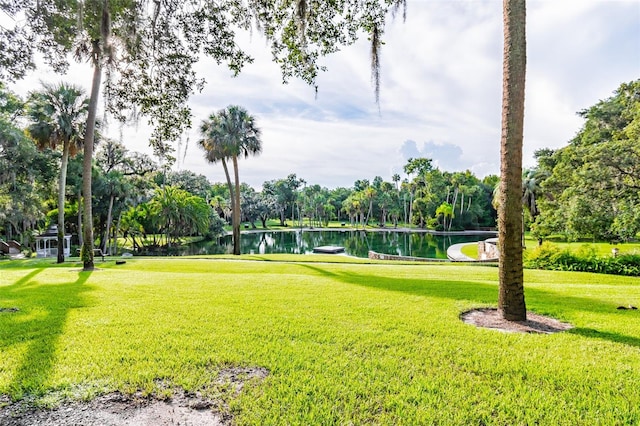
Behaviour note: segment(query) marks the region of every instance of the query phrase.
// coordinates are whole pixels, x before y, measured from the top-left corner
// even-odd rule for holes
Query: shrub
[[[524,261],[526,267],[537,269],[556,269],[552,266],[556,265],[561,254],[561,250],[553,244],[548,242],[542,242],[544,243],[533,249],[526,252]]]
[[[439,226],[441,230],[444,229],[443,225],[439,223],[438,219],[436,218],[431,218],[427,220],[427,228],[432,229],[436,229],[437,231]]]
[[[528,268],[552,270],[590,272],[630,276],[640,276],[640,255],[636,254],[626,254],[615,257],[603,256],[598,256],[595,248],[588,245],[583,246],[575,252],[565,249],[561,249],[554,245],[548,242],[544,242],[543,244],[525,253],[524,265]]]

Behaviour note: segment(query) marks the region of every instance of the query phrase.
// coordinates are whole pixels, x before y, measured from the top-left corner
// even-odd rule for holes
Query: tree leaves
[[[548,232],[561,232],[574,238],[587,237],[602,239],[633,238],[640,230],[640,216],[635,206],[640,205],[640,79],[632,82],[622,84],[611,98],[601,101],[579,114],[586,119],[584,126],[567,147],[542,156],[545,167],[552,168],[552,175],[542,184],[549,196],[541,202],[542,215],[536,226]]]

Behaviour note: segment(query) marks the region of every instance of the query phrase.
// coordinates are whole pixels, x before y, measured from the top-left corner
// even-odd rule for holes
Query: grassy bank
[[[229,404],[238,424],[632,424],[640,422],[640,311],[615,309],[620,305],[640,305],[640,279],[580,273],[525,271],[528,308],[574,324],[573,331],[552,335],[519,335],[474,328],[459,321],[459,314],[470,308],[495,305],[497,294],[497,269],[483,266],[347,263],[321,263],[336,257],[274,255],[241,259],[128,259],[125,265],[99,261],[100,271],[80,272],[79,265],[52,266],[42,261],[0,262],[0,308],[18,307],[19,312],[0,311],[0,393],[16,398],[43,394],[45,403],[61,396],[87,397],[110,390],[160,392],[165,383],[214,394],[216,371],[228,366],[260,366],[271,372],[264,381],[248,387]]]
[[[640,253],[640,243],[635,242],[631,243],[622,243],[614,244],[607,242],[599,242],[583,241],[567,242],[556,238],[547,240],[562,250],[566,249],[572,252],[579,252],[587,247],[594,250],[595,253],[600,256],[611,256],[613,248],[616,248],[619,255]],[[472,258],[476,259],[478,255],[477,247],[477,243],[470,243],[462,247],[462,253]],[[538,245],[538,241],[527,235],[525,239],[526,250],[535,249]]]

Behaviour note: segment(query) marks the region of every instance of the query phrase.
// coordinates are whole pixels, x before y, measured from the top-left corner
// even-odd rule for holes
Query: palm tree
[[[104,173],[104,183],[106,187],[106,195],[108,196],[109,200],[107,212],[107,218],[104,231],[104,235],[102,239],[100,248],[103,254],[109,249],[110,233],[112,229],[114,203],[116,198],[120,197],[132,190],[131,186],[124,178],[122,172],[116,170],[112,170]]]
[[[212,206],[218,215],[222,214],[226,222],[231,215],[231,211],[230,206],[226,199],[219,195],[215,195],[211,200],[209,204]]]
[[[537,204],[538,199],[542,192],[541,183],[548,175],[547,173],[541,170],[535,168],[533,169],[528,169],[523,172],[522,179],[522,200],[524,208],[528,211],[533,222],[536,218],[540,213]]]
[[[450,223],[453,219],[454,215],[454,209],[452,205],[446,202],[443,202],[436,210],[436,216],[438,216],[442,214],[443,218],[443,226],[444,230],[447,230],[447,218],[450,218]]]
[[[209,121],[204,121],[201,126],[200,131],[203,138],[198,143],[205,151],[205,156],[208,161],[214,163],[220,160],[223,165],[232,202],[232,218],[234,249],[234,255],[240,255],[240,222],[241,218],[240,205],[240,183],[238,165],[238,157],[259,154],[262,150],[261,131],[256,125],[255,118],[248,113],[246,109],[239,106],[231,105],[215,114],[210,115]],[[234,185],[232,185],[226,160],[231,159],[234,171]]]
[[[400,188],[399,183],[401,179],[400,175],[396,173],[392,176],[392,180],[394,183],[398,192],[400,191]]]
[[[501,152],[501,166],[500,201],[498,217],[500,251],[499,256],[499,293],[498,308],[503,318],[510,321],[526,321],[526,307],[524,294],[521,233],[522,235],[522,158],[526,57],[526,0],[503,0],[504,35],[503,86]]]
[[[374,187],[370,186],[368,186],[368,187],[364,189],[364,195],[365,197],[368,201],[368,209],[365,221],[366,226],[367,225],[369,224],[369,220],[373,211],[373,201],[375,197],[377,192]]]
[[[57,263],[64,263],[64,241],[65,227],[64,214],[66,179],[69,156],[74,156],[84,141],[89,102],[81,88],[63,83],[56,85],[43,84],[43,90],[31,94],[29,104],[29,115],[32,123],[28,128],[28,132],[41,149],[48,147],[54,149],[62,144],[62,154],[58,186],[58,246]]]
[[[230,195],[230,203],[231,211],[234,212],[235,200],[234,193],[226,160],[230,157],[228,150],[224,143],[221,133],[220,117],[214,113],[209,116],[208,120],[202,121],[200,128],[200,132],[203,138],[198,141],[199,146],[205,151],[205,159],[209,162],[214,164],[219,161],[222,163]]]
[[[523,171],[522,180],[522,199],[523,209],[522,220],[523,224],[522,243],[523,248],[526,248],[524,235],[525,227],[525,211],[529,212],[532,222],[534,222],[539,213],[537,201],[541,191],[541,187],[540,184],[542,179],[544,179],[544,173],[535,168],[533,169],[528,169]]]

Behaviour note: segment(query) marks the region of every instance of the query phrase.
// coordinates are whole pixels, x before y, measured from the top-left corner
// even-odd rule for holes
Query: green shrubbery
[[[537,269],[590,272],[630,276],[640,276],[640,254],[623,254],[616,256],[604,256],[598,255],[596,250],[593,246],[585,245],[575,252],[568,249],[562,249],[549,242],[544,242],[543,244],[531,250],[527,251],[524,259],[525,267]]]

